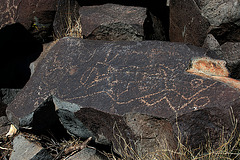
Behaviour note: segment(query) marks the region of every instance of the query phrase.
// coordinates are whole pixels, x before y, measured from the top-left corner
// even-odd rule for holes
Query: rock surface
[[[1,89],[0,90],[0,135],[5,135],[8,131],[10,128],[10,122],[9,122],[7,117],[6,115],[6,111],[7,105],[11,103],[16,95],[19,91],[21,89],[13,89],[3,88]]]
[[[196,2],[201,10],[203,16],[207,18],[211,25],[215,26],[219,26],[219,25],[224,23],[235,22],[240,19],[240,13],[239,15],[240,9],[240,2],[237,0],[221,0],[217,1],[213,0],[196,0]]]
[[[164,42],[119,42],[114,43],[98,41],[91,41],[67,38],[63,38],[51,50],[38,69],[37,73],[31,79],[27,85],[8,108],[8,113],[18,119],[22,118],[31,113],[49,96],[53,95],[63,100],[71,103],[75,103],[83,107],[90,107],[111,113],[122,114],[129,112],[135,112],[146,113],[160,117],[169,118],[177,113],[181,114],[202,108],[211,107],[217,105],[221,106],[230,105],[232,101],[240,97],[237,90],[227,86],[223,83],[189,74],[185,71],[188,67],[192,58],[204,56],[205,52],[202,49],[180,44],[175,44]],[[31,95],[32,99],[28,99],[29,95]],[[230,96],[232,100],[229,100]]]
[[[172,126],[170,122],[164,119],[148,116],[150,115],[144,115],[137,113],[127,113],[124,117],[126,122],[129,127],[134,133],[136,137],[137,141],[135,142],[136,150],[137,151],[139,156],[151,160],[149,159],[153,159],[159,154],[155,152],[167,150],[174,151],[177,149],[177,141],[175,137],[174,136]]]
[[[213,108],[207,108],[189,113],[183,115],[178,117],[175,121],[172,122],[175,133],[177,135],[181,138],[183,144],[187,144],[186,145],[191,147],[192,148],[196,148],[203,145],[207,143],[211,143],[213,149],[219,147],[219,144],[222,140],[222,138],[228,139],[232,136],[232,130],[233,132],[235,126],[234,125],[231,120],[233,115],[231,114],[231,110],[227,109],[227,105],[225,108],[211,107]],[[238,116],[239,112],[239,100],[235,102],[233,102],[233,111],[234,115]],[[238,129],[239,131],[239,126]]]
[[[48,41],[53,37],[49,37],[51,34],[51,28],[56,10],[57,0],[40,0],[42,1],[36,0],[27,1],[17,0],[1,0],[0,3],[1,5],[0,9],[1,13],[0,18],[0,29],[7,25],[13,24],[18,22],[19,23],[23,25],[26,29],[31,31],[38,40],[42,42]]]
[[[203,45],[205,39],[208,32],[208,28],[210,27],[210,24],[206,18],[201,15],[201,12],[195,1],[196,0],[170,0],[170,24],[169,33],[170,41],[175,42],[183,42],[192,44],[200,47],[201,46]]]
[[[16,95],[20,90],[21,89],[13,89],[5,88],[1,88],[0,91],[0,97],[1,101],[5,104],[10,104],[14,99]]]
[[[85,148],[79,152],[68,158],[70,160],[77,160],[75,159],[84,160],[104,160],[108,159],[108,158],[101,154],[97,152],[96,151],[95,149]]]
[[[90,39],[116,40],[143,40],[144,36],[143,24],[147,16],[146,13],[146,8],[129,6],[125,6],[114,4],[103,4],[105,5],[91,6],[84,6],[80,8],[79,13],[81,18],[82,30],[82,35],[88,38],[90,35]]]
[[[64,38],[55,44],[44,59],[40,63],[27,85],[20,91],[16,98],[7,109],[8,118],[17,126],[22,127],[31,125],[40,128],[45,126],[49,123],[54,123],[58,116],[62,124],[71,134],[88,137],[93,135],[95,142],[102,133],[105,138],[103,138],[104,142],[108,139],[112,140],[112,121],[121,122],[121,115],[131,112],[135,112],[168,119],[173,122],[176,116],[183,116],[198,110],[213,109],[214,114],[218,112],[212,108],[218,108],[224,113],[228,112],[231,106],[239,99],[240,94],[236,86],[232,86],[226,82],[221,80],[213,80],[212,75],[208,77],[190,74],[186,71],[194,58],[205,56],[206,53],[204,49],[184,44],[152,41],[134,42],[117,42],[95,41],[86,40],[71,38]],[[64,102],[64,105],[59,102],[44,101],[51,95]],[[208,130],[203,130],[201,135],[206,137]],[[221,74],[217,77],[233,79]],[[223,126],[225,126],[227,120],[223,117]],[[219,66],[212,63],[209,66]],[[80,132],[83,127],[88,128]],[[123,126],[123,133],[127,133]],[[95,127],[103,125],[98,129]],[[49,120],[53,118],[53,122]]]
[[[55,159],[69,155],[73,150],[80,151],[69,159],[107,159],[100,152],[110,153],[114,152],[120,155],[132,154],[142,158],[153,159],[161,154],[163,150],[178,151],[177,140],[193,149],[211,142],[213,149],[219,147],[219,142],[225,139],[234,138],[232,132],[237,124],[236,131],[240,130],[239,123],[233,120],[240,118],[240,90],[239,49],[240,33],[240,6],[238,0],[163,0],[158,4],[154,1],[145,1],[90,0],[86,1],[78,0],[41,0],[22,1],[18,0],[0,0],[0,42],[1,57],[0,72],[2,76],[0,83],[0,135],[5,134],[10,124],[9,119],[16,127],[12,125],[8,135],[13,134],[13,129],[35,133],[49,139],[55,145],[63,139],[78,141],[65,146],[64,151],[61,147],[54,149],[57,153],[49,152]],[[39,140],[39,144],[26,139],[22,133],[13,140],[14,150],[10,159],[54,159],[42,147],[48,147]],[[21,88],[25,85],[30,76],[31,68],[31,79],[19,93],[7,109],[7,118],[5,111],[7,106],[16,94],[15,89],[2,89],[2,87]],[[56,39],[68,36],[77,38],[64,38],[58,41],[43,46],[38,42],[45,43],[53,39],[52,26],[54,30]],[[190,43],[207,49],[199,48],[186,44],[143,40],[169,40],[168,31],[171,41]],[[78,38],[86,38],[94,40],[126,40],[117,42],[83,40]],[[170,5],[170,31],[169,28],[169,9]],[[41,56],[35,61],[42,50]],[[55,16],[57,1],[58,8]],[[4,155],[10,155],[9,151]]]
[[[221,46],[222,56],[220,57],[227,61],[227,65],[231,74],[230,73],[230,77],[237,79],[240,79],[240,52],[239,54],[240,47],[240,43],[238,42],[227,42],[222,45]]]
[[[179,44],[171,44],[160,42],[134,42],[130,43],[122,42],[111,44],[107,42],[99,42],[65,38],[54,46],[38,71],[21,93],[11,105],[8,110],[19,118],[25,116],[35,110],[38,105],[51,94],[56,96],[63,100],[75,103],[85,107],[92,107],[107,112],[121,114],[132,111],[152,114],[156,116],[169,118],[177,112],[182,113],[208,106],[218,103],[225,105],[230,104],[229,100],[220,97],[229,97],[230,95],[233,100],[239,97],[238,91],[228,87],[222,83],[188,74],[185,72],[190,62],[191,58],[196,57],[203,56],[205,52],[200,49]],[[209,94],[213,89],[215,93],[220,96],[218,101],[214,95]],[[31,95],[32,99],[26,98]],[[24,113],[19,111],[21,110],[25,110]],[[112,49],[107,49],[110,45]],[[65,56],[67,51],[68,57]]]
[[[43,44],[43,50],[40,55],[35,61],[31,63],[29,67],[31,71],[31,74],[32,76],[35,71],[35,69],[40,61],[45,58],[49,50],[56,44],[58,40],[55,41]]]
[[[18,136],[14,138],[13,143],[13,150],[10,157],[10,160],[28,159],[36,160],[40,159],[51,160],[53,159],[53,157],[47,153],[47,151],[37,144],[36,144],[33,142],[31,142],[24,137],[25,136],[19,135]]]
[[[240,6],[239,1],[235,0],[222,0],[218,1],[214,0],[189,0],[185,1],[181,0],[171,0],[170,3],[170,40],[173,41],[184,42],[192,44],[201,47],[208,33],[212,34],[216,38],[220,45],[228,41],[235,42],[239,42],[239,35],[240,31],[239,27],[240,15],[239,16]]]

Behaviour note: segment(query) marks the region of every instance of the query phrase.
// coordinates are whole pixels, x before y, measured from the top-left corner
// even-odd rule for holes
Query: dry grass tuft
[[[66,1],[67,5],[68,3],[67,12],[63,15],[60,16],[65,18],[62,19],[64,19],[63,22],[60,22],[64,25],[61,25],[66,27],[60,29],[63,31],[65,32],[63,33],[57,33],[57,35],[55,35],[55,39],[59,39],[63,37],[68,37],[83,38],[82,33],[81,18],[76,16],[75,12],[77,12],[73,9],[71,9],[71,2],[70,0],[66,0],[67,2]]]
[[[238,120],[234,117],[232,109],[231,108],[230,115],[232,123],[232,124],[234,128],[231,134],[228,138],[224,138],[224,128],[223,128],[219,143],[218,142],[218,147],[213,146],[210,139],[208,139],[207,143],[203,146],[199,146],[199,148],[195,148],[193,149],[188,146],[184,145],[181,140],[181,133],[179,127],[178,129],[178,133],[177,138],[178,142],[178,146],[177,150],[174,151],[170,150],[157,150],[153,152],[155,153],[147,153],[152,156],[151,157],[150,159],[148,155],[139,156],[142,154],[135,149],[136,147],[131,145],[128,143],[126,141],[123,137],[121,133],[117,134],[115,134],[115,138],[120,146],[116,147],[120,149],[121,150],[116,153],[120,156],[119,157],[114,155],[110,158],[108,159],[115,160],[170,160],[235,160],[240,159],[240,135],[237,130],[237,126]],[[178,123],[176,120],[176,124],[178,128]]]

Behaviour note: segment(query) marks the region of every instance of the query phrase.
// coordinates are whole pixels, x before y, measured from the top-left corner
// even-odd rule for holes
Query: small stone
[[[13,150],[10,157],[10,160],[18,160],[20,159],[25,160],[23,159],[30,160],[28,159],[35,160],[43,159],[46,160],[51,160],[54,158],[48,154],[47,151],[40,146],[36,144],[33,142],[28,141],[23,135],[18,135],[18,136],[14,138],[13,143]]]
[[[83,149],[79,152],[78,152],[72,156],[67,159],[72,160],[77,160],[75,159],[84,160],[104,160],[108,159],[107,157],[97,152],[96,149],[86,148]]]

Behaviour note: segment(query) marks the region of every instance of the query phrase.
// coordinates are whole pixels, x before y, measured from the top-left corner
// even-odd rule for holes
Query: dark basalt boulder
[[[239,12],[240,8],[239,2],[235,1],[221,0],[223,1],[205,0],[170,0],[170,29],[169,27],[170,40],[173,42],[183,42],[192,44],[200,47],[204,44],[204,39],[206,38],[208,33],[212,34],[221,45],[224,43],[229,41],[234,42],[238,42],[239,40],[240,26],[239,22],[240,18]]]
[[[17,126],[23,127],[23,120],[31,120],[31,116],[48,97],[52,95],[63,101],[79,106],[77,107],[67,107],[69,111],[75,113],[81,108],[92,108],[110,114],[121,116],[130,112],[140,113],[162,118],[166,118],[174,123],[176,115],[181,116],[193,113],[193,111],[204,110],[208,109],[217,114],[215,107],[219,109],[224,113],[228,113],[229,108],[239,99],[240,94],[237,88],[230,86],[226,83],[211,79],[211,76],[205,77],[185,72],[190,67],[192,59],[205,56],[206,50],[185,44],[155,41],[129,42],[120,41],[118,42],[96,41],[78,39],[65,37],[54,45],[47,55],[38,65],[34,73],[28,83],[19,93],[7,109],[8,118]],[[202,130],[201,137],[207,135],[208,130]],[[225,126],[224,117],[219,124]],[[238,118],[240,115],[234,115]]]
[[[175,42],[183,42],[195,45],[196,46],[202,46],[207,35],[210,24],[206,18],[201,15],[201,12],[198,7],[194,0],[189,0],[185,1],[179,0],[170,0],[170,17],[169,35],[170,41]]]
[[[82,30],[82,36],[90,39],[115,40],[143,40],[144,36],[144,29],[143,25],[146,18],[147,17],[146,12],[146,8],[141,7],[127,6],[120,5],[114,4],[103,4],[105,5],[91,6],[84,6],[79,9],[79,13],[81,18]]]
[[[21,134],[17,136],[16,136],[13,141],[13,150],[10,157],[10,160],[25,159],[39,160],[40,159],[50,160],[54,158],[48,153],[46,149],[45,149],[41,146],[38,144],[34,143],[34,141],[31,141],[25,138],[23,134],[22,136]]]

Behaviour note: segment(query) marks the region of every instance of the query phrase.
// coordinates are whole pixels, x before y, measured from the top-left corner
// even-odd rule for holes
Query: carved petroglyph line
[[[92,53],[86,48],[85,49],[89,51],[86,53],[91,53],[89,57],[88,58],[88,59],[83,60],[82,57],[84,55],[80,54],[78,54],[80,55],[76,58],[79,59],[80,64],[81,63],[86,63],[92,60],[92,59],[96,53],[96,48]],[[86,55],[86,54],[85,53],[85,55]]]
[[[193,89],[197,88],[203,84],[203,80],[201,79],[193,79],[193,81],[192,79],[190,83],[192,87],[193,88],[195,88]]]
[[[206,106],[211,100],[207,97],[200,97],[200,94],[216,84],[218,82],[215,82],[198,90],[196,89],[201,86],[204,82],[203,80],[198,78],[192,79],[189,85],[190,89],[195,89],[197,91],[188,96],[180,92],[175,84],[175,78],[174,71],[180,67],[175,65],[175,68],[171,68],[162,64],[148,65],[143,67],[131,65],[127,66],[123,66],[116,68],[111,63],[116,60],[121,55],[117,53],[113,55],[108,52],[102,61],[96,62],[94,66],[86,70],[79,79],[80,84],[79,88],[76,88],[75,91],[82,90],[86,91],[81,93],[84,94],[77,97],[69,97],[64,99],[69,100],[73,100],[86,98],[98,95],[99,94],[104,94],[108,96],[112,101],[119,105],[126,105],[131,103],[137,101],[149,107],[153,107],[159,105],[164,101],[166,102],[173,111],[181,110],[188,106],[188,105],[193,104],[193,109],[197,109]],[[172,102],[171,98],[174,99],[171,95],[176,95],[175,102]],[[177,106],[175,106],[177,99],[182,103]],[[107,86],[98,87],[102,85],[106,85]],[[104,69],[104,74],[102,70],[99,69]],[[138,77],[139,79],[134,78]]]
[[[196,110],[207,105],[210,101],[209,97],[208,97],[204,96],[206,97],[201,97],[197,99],[194,103],[194,109]],[[195,104],[199,101],[201,101],[202,100],[206,100],[206,102],[200,105],[199,103],[199,105]]]

